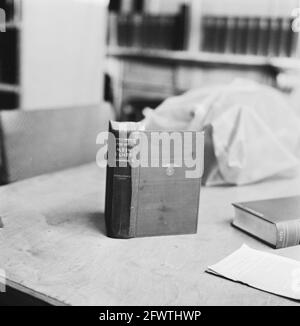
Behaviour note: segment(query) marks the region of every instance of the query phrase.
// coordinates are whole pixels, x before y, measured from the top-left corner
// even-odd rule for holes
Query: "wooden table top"
[[[217,263],[245,243],[256,249],[271,250],[267,246],[235,229],[230,225],[234,212],[230,204],[237,201],[252,200],[300,194],[300,178],[275,180],[241,188],[226,187],[201,189],[201,198],[198,234],[194,235],[122,240],[110,239],[106,237],[104,219],[105,171],[97,167],[93,164],[31,179],[0,188],[0,214],[4,227],[0,229],[0,268],[5,269],[10,286],[52,304],[61,305],[249,305],[295,305],[295,302],[269,294],[205,273],[207,266]],[[300,247],[294,249],[300,256]]]

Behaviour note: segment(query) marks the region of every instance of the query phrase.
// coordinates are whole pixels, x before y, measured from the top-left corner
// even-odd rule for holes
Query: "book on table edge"
[[[296,197],[291,197],[240,203],[233,204],[235,211],[235,217],[233,221],[233,226],[261,240],[274,248],[278,249],[300,245],[300,196],[294,196]]]
[[[200,135],[200,149],[200,156],[201,170],[198,178],[187,179],[185,173],[190,168],[163,164],[158,167],[132,167],[130,163],[131,151],[136,145],[131,133],[146,135],[150,150],[152,138],[152,131],[141,131],[139,123],[119,123],[111,121],[109,126],[108,153],[108,162],[114,163],[107,166],[105,213],[106,228],[108,237],[120,239],[127,239],[139,237],[191,234],[197,233],[200,189],[204,165],[204,133],[191,132],[194,138]],[[190,144],[184,146],[184,152],[195,153],[196,145],[193,140]],[[145,143],[142,142],[140,146],[144,148]],[[168,135],[168,132],[158,133]]]

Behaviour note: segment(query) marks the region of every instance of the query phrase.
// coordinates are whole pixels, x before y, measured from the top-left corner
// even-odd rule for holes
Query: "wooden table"
[[[216,263],[237,249],[244,243],[258,249],[271,250],[267,246],[230,226],[233,212],[230,202],[300,194],[300,179],[291,179],[271,180],[251,186],[236,188],[227,187],[202,189],[201,198],[198,235],[178,236],[125,240],[115,240],[106,238],[104,220],[105,170],[97,168],[94,164],[39,177],[0,188],[0,214],[4,227],[0,231],[0,268],[5,269],[10,287],[52,304],[61,305],[293,305],[297,303],[210,275],[205,272],[207,266]],[[300,250],[295,248],[300,260]]]

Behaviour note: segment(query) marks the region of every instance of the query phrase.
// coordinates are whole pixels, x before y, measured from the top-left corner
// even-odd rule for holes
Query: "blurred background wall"
[[[114,89],[116,109],[121,120],[138,120],[143,117],[142,110],[145,106],[154,107],[169,96],[180,94],[192,88],[199,88],[209,85],[226,84],[236,78],[245,78],[276,87],[290,94],[298,88],[299,54],[299,33],[293,31],[292,27],[297,20],[291,15],[294,9],[300,7],[298,0],[174,0],[111,0],[109,10],[108,67]]]
[[[103,98],[103,75],[106,50],[107,1],[98,0],[0,0],[0,7],[5,10],[7,18],[5,34],[0,32],[0,109],[37,109],[76,106],[99,105]]]

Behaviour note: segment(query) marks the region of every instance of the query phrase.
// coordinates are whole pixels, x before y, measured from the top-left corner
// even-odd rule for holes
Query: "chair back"
[[[39,175],[53,172],[95,161],[97,150],[96,139],[99,132],[108,130],[108,121],[114,118],[110,105],[104,104],[100,107],[69,108],[63,109],[24,111],[20,110],[8,111],[0,111],[0,142],[1,149],[0,170],[1,184],[5,184],[33,177]]]

